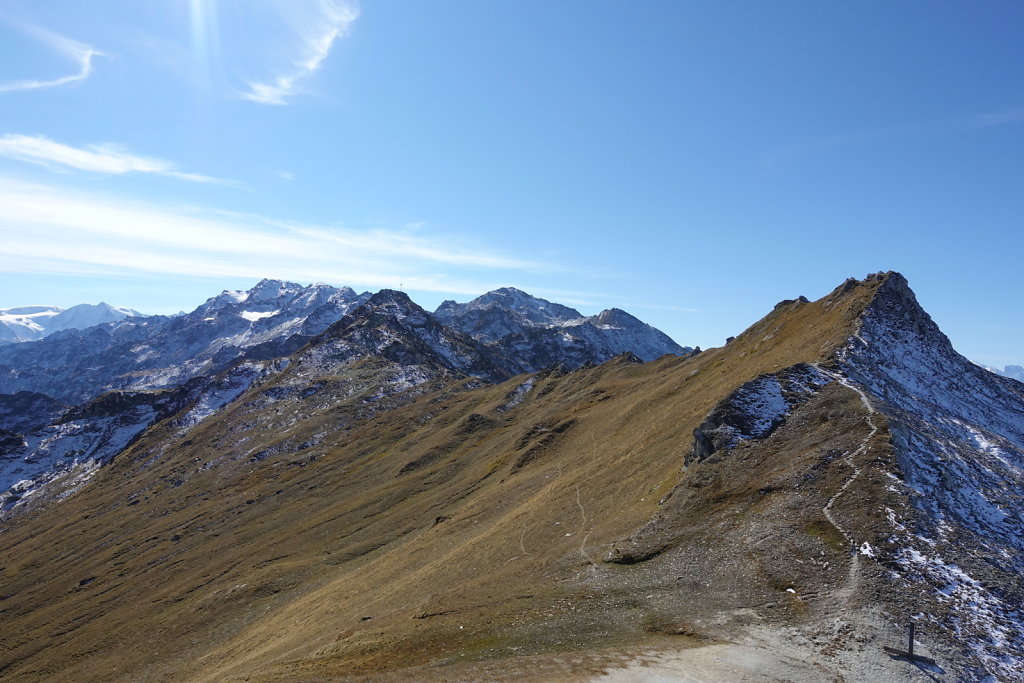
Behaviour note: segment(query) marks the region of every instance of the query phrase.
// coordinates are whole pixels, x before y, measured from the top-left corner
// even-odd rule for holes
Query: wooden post
[[[922,663],[932,665],[936,665],[936,661],[931,658],[914,653],[915,636],[916,626],[914,622],[909,622],[908,627],[909,632],[908,637],[908,646],[905,651],[884,645],[883,650],[894,657],[903,658],[913,663]]]

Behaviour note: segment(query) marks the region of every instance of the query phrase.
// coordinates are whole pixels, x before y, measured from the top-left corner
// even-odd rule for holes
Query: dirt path
[[[840,656],[824,657],[817,645],[787,628],[765,626],[737,630],[736,641],[676,650],[648,651],[621,668],[613,668],[589,680],[604,683],[674,682],[710,683],[716,681],[733,681],[740,683],[783,680],[798,683],[833,680],[936,681],[944,678],[879,655],[880,648],[856,647]],[[856,594],[861,577],[861,548],[852,530],[845,527],[833,510],[861,473],[862,456],[870,451],[870,443],[879,430],[875,417],[877,413],[865,392],[841,374],[818,367],[820,371],[859,396],[866,410],[864,418],[869,430],[856,447],[843,453],[842,459],[849,468],[849,474],[823,507],[822,514],[844,539],[851,550],[847,581],[832,594],[838,606],[847,606]],[[879,636],[879,625],[864,615],[849,613],[842,618],[857,623],[857,627]]]
[[[865,419],[871,430],[855,450],[845,452],[843,459],[851,469],[851,473],[839,489],[828,501],[821,511],[829,522],[845,539],[851,554],[847,583],[840,597],[846,603],[856,592],[860,575],[860,548],[852,532],[842,526],[832,514],[832,507],[861,473],[861,469],[856,462],[856,458],[869,450],[870,440],[879,432],[874,420],[876,412],[864,391],[851,383],[846,377],[815,365],[818,370],[834,379],[848,389],[858,394],[867,411]]]
[[[790,681],[794,683],[818,683],[823,680],[829,680],[829,673],[817,665],[762,648],[735,644],[717,644],[671,652],[649,653],[639,661],[590,679],[595,683],[708,683],[714,681],[728,681],[736,683],[766,683],[774,681]]]
[[[870,428],[869,434],[864,438],[856,449],[845,454],[844,459],[851,469],[852,473],[835,494],[829,500],[823,509],[823,514],[834,527],[838,530],[851,546],[856,546],[856,542],[852,534],[838,523],[831,513],[831,509],[835,503],[860,474],[861,470],[854,461],[856,457],[867,451],[870,441],[879,430],[873,419],[876,412],[865,393],[841,375],[818,368],[824,373],[832,377],[844,386],[858,394],[868,413],[866,420]]]

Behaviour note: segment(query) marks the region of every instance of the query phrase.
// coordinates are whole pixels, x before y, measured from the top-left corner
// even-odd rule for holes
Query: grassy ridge
[[[316,395],[269,402],[266,397],[299,381],[286,371],[183,435],[169,422],[155,428],[76,496],[16,520],[1,533],[0,677],[23,678],[224,680],[252,675],[269,679],[347,675],[630,644],[671,633],[703,633],[699,622],[741,577],[752,584],[732,602],[760,602],[801,582],[828,586],[842,578],[826,568],[802,578],[790,571],[779,540],[793,536],[802,551],[841,553],[816,513],[842,476],[821,449],[861,439],[858,402],[837,389],[801,410],[801,430],[682,471],[694,429],[712,408],[746,380],[798,363],[825,361],[850,335],[879,281],[869,281],[810,303],[786,302],[727,345],[686,359],[667,357],[641,366],[621,359],[567,374],[541,373],[520,404],[504,409],[523,377],[466,391],[462,381],[438,382],[422,395],[368,408],[363,399],[387,369],[369,360],[320,379]],[[633,568],[603,563],[610,549],[660,514],[665,520],[665,556]],[[782,599],[778,612],[799,619],[801,610]],[[790,514],[786,524],[761,524],[759,520]],[[730,537],[732,548],[709,546]],[[717,567],[693,559],[717,557]]]

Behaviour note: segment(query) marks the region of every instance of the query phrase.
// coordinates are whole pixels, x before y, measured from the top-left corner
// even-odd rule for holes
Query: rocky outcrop
[[[48,424],[56,419],[67,406],[47,395],[28,391],[20,391],[13,394],[0,394],[0,427],[13,432],[24,433],[38,427]]]
[[[823,386],[834,380],[829,374],[814,366],[802,363],[774,374],[762,375],[742,385],[715,408],[694,432],[694,442],[688,463],[699,462],[722,450],[730,449],[742,440],[762,439],[767,437],[784,422],[791,411],[804,403]]]

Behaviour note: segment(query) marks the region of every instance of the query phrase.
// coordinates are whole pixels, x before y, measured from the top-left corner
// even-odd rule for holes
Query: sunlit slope
[[[366,359],[320,380],[328,390],[271,404],[260,397],[296,382],[289,372],[258,386],[187,433],[167,422],[155,428],[79,494],[30,516],[0,534],[2,634],[0,676],[15,678],[141,679],[307,678],[377,672],[479,659],[625,645],[681,630],[693,637],[721,637],[707,616],[777,599],[780,620],[806,619],[816,606],[788,598],[801,580],[821,591],[843,588],[846,550],[820,510],[846,477],[843,462],[820,458],[825,443],[838,450],[865,438],[866,427],[857,395],[836,384],[818,394],[769,440],[747,447],[734,459],[712,458],[683,470],[697,428],[713,408],[746,381],[798,364],[825,361],[850,337],[879,280],[848,284],[818,302],[786,302],[727,345],[692,356],[635,364],[624,358],[568,374],[550,373],[475,389],[443,376],[410,404],[398,400],[369,409],[363,399],[392,368]],[[633,566],[604,562],[654,519],[670,526],[654,559]],[[794,574],[782,540],[795,529],[802,531],[792,543],[836,557],[829,566]]]

